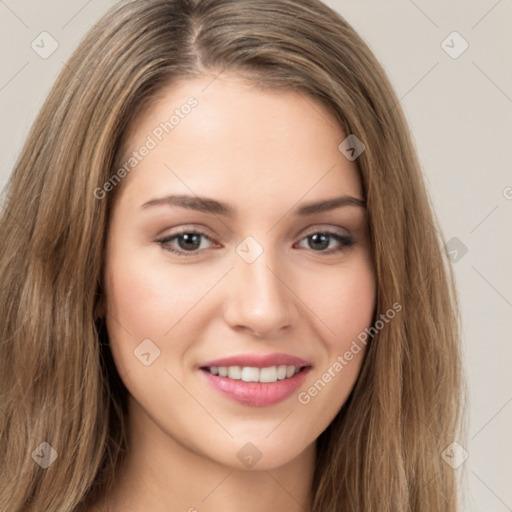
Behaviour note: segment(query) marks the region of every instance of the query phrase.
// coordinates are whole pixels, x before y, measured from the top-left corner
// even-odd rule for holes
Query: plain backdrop
[[[512,174],[511,170],[512,116],[512,0],[447,1],[414,0],[329,0],[328,4],[345,17],[365,40],[383,65],[395,88],[409,123],[429,189],[454,265],[462,310],[464,352],[470,392],[469,435],[464,447],[470,457],[456,471],[466,473],[467,490],[464,511],[512,512],[512,339]],[[5,185],[29,129],[52,84],[69,56],[85,33],[115,1],[111,0],[0,0],[0,189]],[[47,52],[57,43],[55,51],[45,59],[32,48],[45,36]]]

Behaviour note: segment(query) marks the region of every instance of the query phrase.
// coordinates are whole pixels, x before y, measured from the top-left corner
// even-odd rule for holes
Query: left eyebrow
[[[203,212],[223,215],[233,217],[237,215],[237,209],[232,205],[210,198],[186,195],[170,195],[164,197],[152,199],[144,203],[141,208],[146,208],[159,205],[176,206]],[[298,216],[307,216],[347,206],[354,206],[366,209],[366,202],[353,196],[344,195],[336,198],[308,203],[304,204],[294,211],[294,214]]]
[[[296,215],[303,216],[311,215],[347,206],[357,206],[366,209],[366,203],[365,201],[352,196],[345,195],[335,198],[306,204],[297,209]]]

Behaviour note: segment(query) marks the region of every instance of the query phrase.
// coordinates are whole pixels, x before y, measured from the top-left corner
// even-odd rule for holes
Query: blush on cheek
[[[107,304],[107,324],[110,342],[120,374],[127,372],[134,368],[139,370],[140,364],[134,356],[134,350],[146,339],[151,340],[161,352],[156,364],[166,367],[175,366],[175,360],[179,360],[179,355],[186,351],[190,339],[198,339],[204,320],[206,300],[201,301],[200,307],[193,308],[211,287],[209,279],[196,271],[192,275],[192,265],[185,269],[179,266],[150,264],[148,256],[153,251],[137,250],[127,248],[130,258],[122,258],[121,243],[109,255],[105,272]]]
[[[331,285],[316,293],[315,301],[311,307],[314,311],[318,311],[319,316],[325,323],[327,332],[326,339],[330,339],[337,352],[343,352],[354,338],[372,324],[376,293],[374,276],[370,269],[366,267],[359,270],[355,269],[338,281],[335,287]]]

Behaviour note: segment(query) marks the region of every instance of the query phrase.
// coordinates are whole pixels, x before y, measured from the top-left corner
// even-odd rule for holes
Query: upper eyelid
[[[349,231],[347,228],[335,227],[328,227],[322,228],[313,226],[313,227],[304,229],[301,239],[312,234],[320,233],[324,233],[333,234],[341,236],[351,236]],[[209,234],[208,230],[205,230],[205,228],[197,228],[189,227],[191,228],[184,227],[186,228],[180,228],[178,231],[171,234],[162,236],[159,240],[168,240],[173,238],[184,234],[193,233],[198,234],[204,236],[214,242],[215,237]],[[343,229],[347,231],[347,233],[340,234],[335,229]]]
[[[351,231],[347,227],[329,225],[325,227],[320,227],[321,223],[319,224],[314,224],[305,228],[301,230],[304,234],[301,236],[306,236],[311,233],[324,232],[331,232],[335,234],[341,234],[336,232],[336,230],[342,230],[346,232],[342,235],[350,235]],[[175,236],[186,233],[197,233],[208,237],[209,238],[214,239],[215,235],[211,234],[209,229],[202,226],[198,227],[190,226],[185,225],[184,227],[179,227],[177,231],[169,235],[163,235],[162,238],[171,238]]]

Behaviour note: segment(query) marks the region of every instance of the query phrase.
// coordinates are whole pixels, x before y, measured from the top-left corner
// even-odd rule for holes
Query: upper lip
[[[283,353],[274,353],[272,354],[261,355],[255,354],[241,354],[205,362],[199,365],[200,368],[211,367],[228,367],[232,366],[249,367],[261,368],[284,365],[291,366],[304,367],[311,366],[311,363],[301,358]]]

